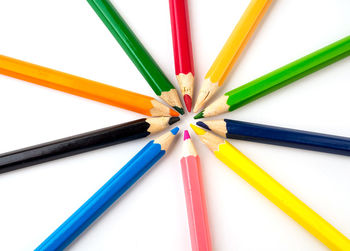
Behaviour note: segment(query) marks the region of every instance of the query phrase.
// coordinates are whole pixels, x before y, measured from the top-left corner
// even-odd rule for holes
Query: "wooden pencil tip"
[[[186,94],[183,96],[184,102],[188,112],[191,112],[192,104],[192,98],[188,95]]]
[[[154,140],[154,143],[162,145],[161,146],[161,150],[167,151],[171,145],[175,138],[175,135],[179,132],[179,128],[177,127],[176,127]]]
[[[219,87],[218,83],[215,83],[211,82],[210,78],[208,78],[203,81],[202,86],[199,92],[196,102],[194,106],[194,112],[196,113],[201,109],[202,109],[207,102],[216,92],[219,88]]]
[[[194,76],[192,72],[188,72],[187,74],[181,73],[177,74],[176,77],[180,86],[180,88],[186,108],[188,112],[191,112],[192,108],[192,102],[193,90]]]
[[[181,102],[177,92],[176,89],[173,88],[168,91],[165,91],[161,92],[160,98],[162,98],[166,103],[172,107],[182,115],[184,114],[184,110]]]

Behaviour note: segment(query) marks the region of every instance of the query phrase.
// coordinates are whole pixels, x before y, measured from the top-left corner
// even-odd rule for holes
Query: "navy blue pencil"
[[[63,250],[72,242],[108,208],[140,178],[166,153],[179,129],[176,127],[169,132],[164,134],[158,138],[151,141],[142,149],[122,168],[89,199],[45,240],[34,250],[42,251]]]
[[[226,138],[236,139],[256,142],[303,149],[323,152],[344,155],[350,156],[350,138],[319,133],[286,128],[272,126],[233,120],[225,119],[223,120],[214,120],[202,122],[203,121],[197,122],[197,125],[212,131],[217,134]]]

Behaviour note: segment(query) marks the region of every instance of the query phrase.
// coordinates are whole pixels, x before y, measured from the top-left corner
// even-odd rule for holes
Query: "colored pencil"
[[[198,112],[204,105],[216,92],[223,84],[227,76],[238,59],[262,18],[268,9],[272,1],[273,0],[252,0],[229,37],[207,73],[203,82],[194,108],[194,112]]]
[[[170,14],[171,20],[172,34],[173,48],[175,68],[176,77],[180,87],[183,97],[184,103],[189,113],[192,107],[193,86],[194,78],[194,71],[192,49],[190,26],[188,10],[188,4],[187,0],[169,0]]]
[[[0,154],[0,173],[3,173],[34,165],[86,152],[110,146],[145,137],[153,133],[161,131],[179,120],[179,117],[156,117],[154,118],[145,118],[117,125],[65,138],[17,150],[2,154]]]
[[[215,155],[220,160],[267,198],[307,230],[332,250],[350,250],[350,240],[341,233],[295,196],[269,175],[228,142],[196,126],[192,125],[191,126],[193,130]]]
[[[211,104],[201,112],[195,116],[196,119],[218,115],[230,111],[232,111],[257,99],[281,88],[299,79],[323,68],[337,61],[350,55],[350,35],[340,40],[301,58],[248,83],[226,93]]]
[[[125,21],[117,11],[109,0],[87,0],[96,13],[107,27],[112,34],[129,57],[146,80],[155,93],[167,103],[180,113],[184,114],[181,102],[178,96],[177,91],[162,71],[155,61],[142,44]]]
[[[71,243],[108,208],[120,197],[139,179],[167,152],[179,129],[180,128],[175,128],[156,139],[151,141],[141,150],[105,184],[87,201],[56,230],[42,243],[34,250],[51,250],[62,250],[65,248]]]
[[[122,89],[97,82],[44,67],[19,60],[2,55],[0,55],[0,73],[12,77],[43,86],[93,100],[143,114],[149,116],[178,116],[179,114],[164,105],[153,98],[133,92]]]
[[[344,155],[350,156],[350,138],[305,131],[287,128],[278,127],[234,120],[225,119],[223,120],[216,120],[200,122],[196,124],[211,131],[223,137],[234,139],[244,140],[275,145],[291,147],[302,149],[311,150]]]
[[[210,232],[209,229],[205,196],[203,186],[200,159],[191,140],[190,135],[186,129],[184,132],[184,154],[181,160],[182,175],[183,179],[187,210],[188,219],[190,232],[192,249],[194,251],[212,251]]]

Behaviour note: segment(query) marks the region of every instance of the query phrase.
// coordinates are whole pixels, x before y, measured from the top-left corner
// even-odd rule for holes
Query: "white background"
[[[0,0],[0,53],[6,55],[145,94],[155,96],[152,90],[86,1],[58,0]],[[47,163],[0,175],[0,250],[29,250],[34,249],[131,158],[149,139],[131,142]],[[70,246],[70,250],[177,250],[191,250],[180,165],[181,145],[179,138],[171,152],[163,159],[124,196]],[[197,150],[201,156],[206,196],[214,250],[326,250],[325,246],[215,158],[192,132]],[[350,34],[350,1],[344,0],[278,0],[273,3],[226,82],[223,92],[243,84],[272,70]],[[138,114],[0,75],[0,153],[124,122],[142,117]],[[229,118],[346,136],[350,137],[349,97],[350,89],[350,58],[347,58],[225,116]],[[350,237],[350,157],[232,140],[235,146],[348,237]],[[248,4],[249,0],[189,0],[197,87]],[[120,0],[113,2],[170,79],[175,83],[168,0]],[[192,120],[188,113],[179,124],[184,130]]]

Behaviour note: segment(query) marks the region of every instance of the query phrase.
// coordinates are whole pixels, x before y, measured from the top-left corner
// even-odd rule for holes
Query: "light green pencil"
[[[299,79],[325,67],[345,57],[350,55],[350,35],[340,40],[301,58],[248,83],[226,93],[215,101],[194,117],[196,119],[218,115],[227,112],[232,111],[257,99],[283,87]]]

